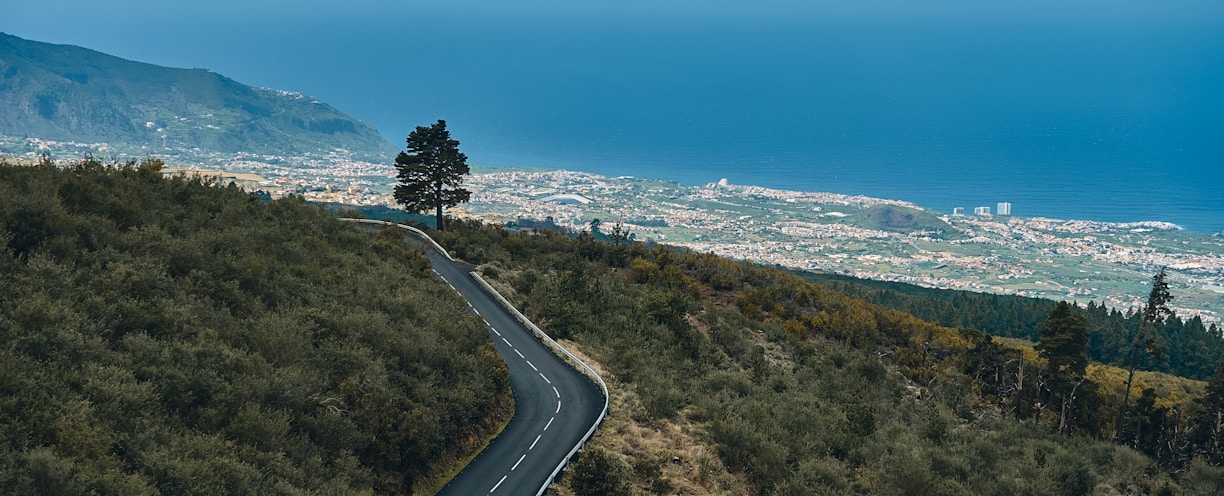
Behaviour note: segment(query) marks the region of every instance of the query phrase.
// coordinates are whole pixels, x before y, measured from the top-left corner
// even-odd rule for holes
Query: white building
[[[964,207],[954,207],[952,214],[954,216],[964,216],[965,212]]]
[[[982,216],[990,216],[991,214],[990,207],[986,206],[979,206],[974,209],[975,215]]]
[[[997,210],[996,208],[997,215],[1004,216],[1011,216],[1011,207],[1012,205],[1008,202],[1001,202],[997,204]]]

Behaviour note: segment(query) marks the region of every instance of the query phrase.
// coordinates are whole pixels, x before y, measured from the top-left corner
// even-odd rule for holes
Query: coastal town
[[[630,230],[639,241],[672,245],[758,263],[933,287],[1095,302],[1125,311],[1141,306],[1151,277],[1161,266],[1169,269],[1178,316],[1218,323],[1224,312],[1224,239],[1219,235],[1183,232],[1165,222],[1112,223],[988,214],[979,208],[975,214],[930,211],[908,202],[832,193],[787,191],[715,181],[694,187],[670,181],[627,177],[609,177],[576,171],[476,168],[464,185],[474,193],[470,202],[452,209],[452,215],[511,225],[548,225],[575,231],[590,229],[596,219],[608,226],[618,223]],[[391,193],[396,171],[391,165],[357,161],[343,150],[303,157],[180,152],[166,156],[158,155],[171,166],[167,173],[203,173],[273,197],[295,194],[311,201],[361,206],[395,206]],[[42,153],[55,152],[55,156],[139,157],[151,155],[151,150],[114,150],[98,144],[88,145],[9,137],[0,139],[0,153],[23,160],[36,160]],[[879,223],[863,214],[883,210],[922,222]]]
[[[569,230],[588,229],[595,218],[607,225],[620,222],[641,240],[679,246],[738,259],[805,270],[819,270],[865,278],[910,283],[928,287],[981,291],[1100,303],[1123,311],[1139,307],[1148,291],[1145,286],[1158,267],[1167,267],[1172,275],[1177,313],[1184,318],[1198,317],[1216,323],[1224,309],[1224,238],[1181,231],[1168,222],[1119,223],[930,212],[908,202],[831,193],[797,192],[715,182],[700,186],[686,186],[673,182],[625,177],[613,178],[573,171],[513,171],[474,174],[467,185],[473,192],[473,201],[456,209],[458,214],[503,223],[522,220],[549,221]],[[858,213],[877,205],[925,214],[948,226],[944,231],[900,226],[885,228],[865,222]]]

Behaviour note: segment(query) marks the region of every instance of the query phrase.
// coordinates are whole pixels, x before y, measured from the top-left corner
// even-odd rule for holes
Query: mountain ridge
[[[382,162],[396,150],[375,128],[316,99],[300,93],[249,86],[209,70],[173,68],[125,59],[75,45],[58,45],[28,40],[0,32],[0,134],[82,142],[100,142],[144,148],[153,153],[160,149],[201,149],[225,153],[257,153],[286,156],[294,156],[345,149],[358,158]]]

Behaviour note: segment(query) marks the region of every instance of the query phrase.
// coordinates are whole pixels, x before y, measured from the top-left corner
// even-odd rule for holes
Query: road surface
[[[603,391],[592,380],[558,357],[474,279],[469,265],[453,261],[431,245],[426,250],[438,278],[449,284],[466,299],[473,312],[486,321],[492,340],[509,367],[509,382],[515,398],[515,413],[503,432],[440,492],[439,496],[506,495],[536,495],[546,487],[558,467],[584,438],[601,415],[607,404]]]

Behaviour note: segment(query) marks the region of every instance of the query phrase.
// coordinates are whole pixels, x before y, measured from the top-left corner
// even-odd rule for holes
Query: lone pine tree
[[[444,120],[439,120],[429,127],[419,126],[407,137],[407,151],[399,153],[395,161],[398,172],[397,177],[400,183],[394,188],[394,199],[411,212],[423,212],[433,209],[436,215],[436,229],[444,230],[442,210],[470,200],[470,191],[460,187],[464,176],[470,173],[466,155],[459,151],[459,142],[451,137]]]

